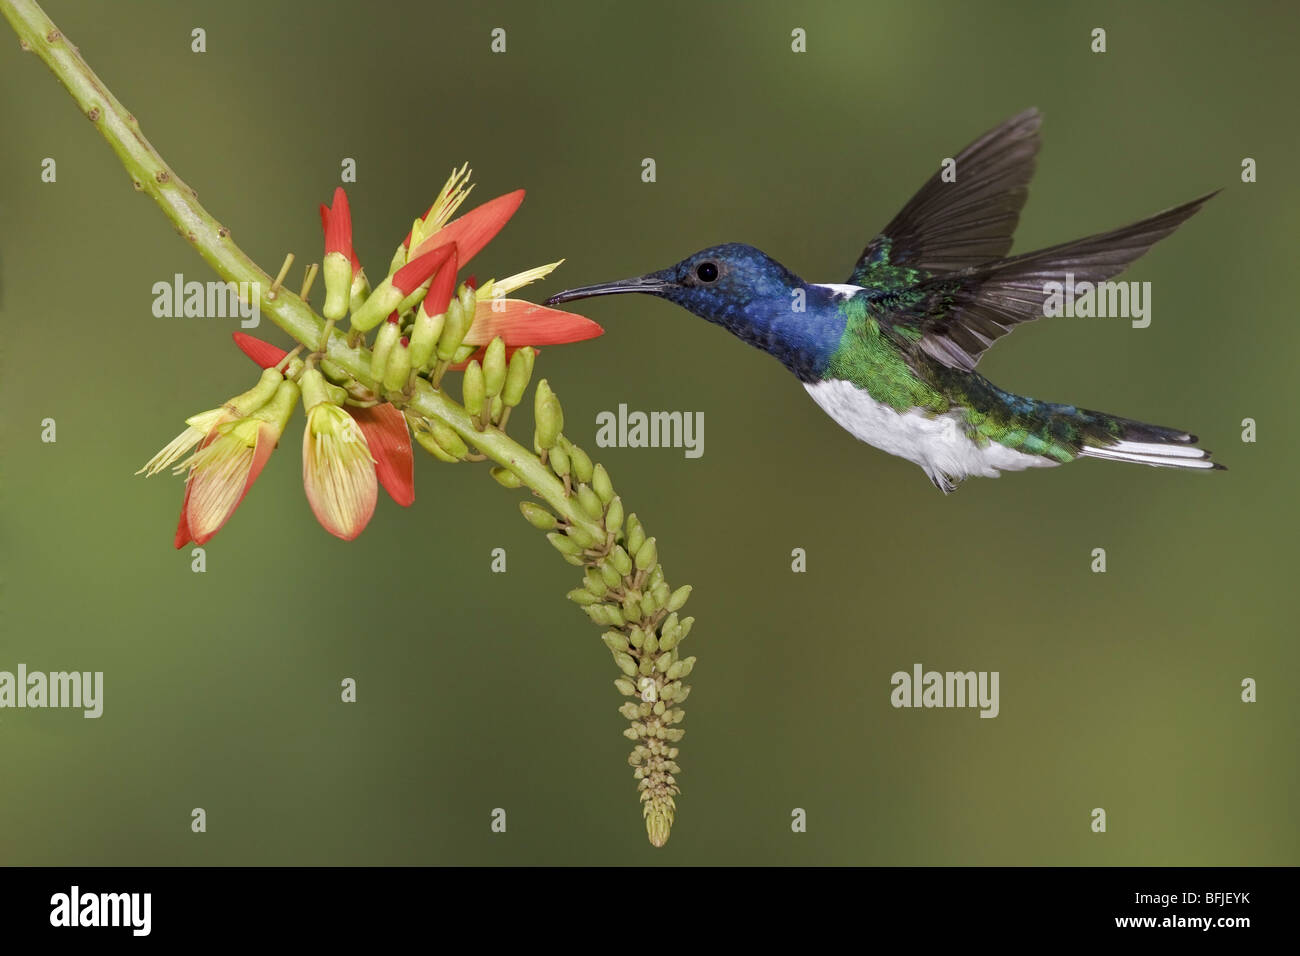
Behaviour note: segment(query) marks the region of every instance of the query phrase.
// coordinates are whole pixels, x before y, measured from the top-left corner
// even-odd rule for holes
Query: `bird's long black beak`
[[[574,300],[598,296],[628,293],[660,294],[672,284],[662,273],[652,273],[644,276],[596,284],[562,291],[546,300],[545,305],[554,305]]]

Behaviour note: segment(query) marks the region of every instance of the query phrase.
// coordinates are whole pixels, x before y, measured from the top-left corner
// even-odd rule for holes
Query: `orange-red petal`
[[[241,351],[263,369],[274,367],[284,358],[287,352],[271,344],[247,334],[237,331],[231,334],[234,342]]]
[[[585,317],[522,300],[489,298],[478,301],[474,320],[464,339],[465,344],[484,345],[500,335],[507,346],[536,346],[566,344],[593,338],[603,334],[603,328]]]
[[[428,239],[415,251],[415,256],[454,241],[458,249],[460,267],[464,267],[472,257],[491,241],[518,209],[524,198],[525,191],[520,189],[486,202],[449,223]],[[405,241],[409,245],[410,233]]]
[[[430,316],[438,316],[446,311],[455,288],[456,274],[459,268],[459,256],[456,248],[453,244],[450,256],[439,269],[422,303],[423,311]]]
[[[403,296],[408,296],[430,278],[457,250],[455,245],[440,243],[435,247],[425,249],[410,259],[406,265],[396,271],[391,278],[392,285],[401,292]]]
[[[413,457],[410,436],[404,415],[390,403],[383,403],[369,408],[351,407],[346,408],[360,428],[376,461],[376,474],[379,482],[394,501],[402,507],[409,507],[414,501]]]

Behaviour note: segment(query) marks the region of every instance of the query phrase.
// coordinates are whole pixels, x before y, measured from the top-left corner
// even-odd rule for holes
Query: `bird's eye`
[[[713,262],[707,261],[698,265],[696,271],[697,277],[703,282],[710,283],[716,280],[718,276],[718,266]]]

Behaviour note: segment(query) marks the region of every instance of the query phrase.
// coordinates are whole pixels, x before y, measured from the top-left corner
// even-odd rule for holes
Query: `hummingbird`
[[[1005,392],[975,371],[983,351],[1009,331],[1044,314],[1049,282],[1100,282],[1116,275],[1200,209],[1213,192],[1118,229],[1028,253],[1008,256],[1039,148],[1040,112],[1029,108],[979,137],[955,157],[955,168],[936,172],[862,253],[846,283],[811,284],[757,248],[733,242],[704,249],[666,269],[631,278],[566,290],[549,298],[548,305],[610,294],[643,293],[669,300],[775,357],[799,380],[817,405],[858,440],[919,465],[933,484],[947,495],[965,478],[1063,464],[1083,457],[1184,469],[1222,469],[1187,431]]]

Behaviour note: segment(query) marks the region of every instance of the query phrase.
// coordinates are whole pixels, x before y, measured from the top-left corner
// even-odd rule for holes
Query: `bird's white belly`
[[[875,400],[865,391],[844,380],[828,380],[804,385],[813,400],[840,425],[860,440],[884,451],[918,464],[942,490],[951,490],[951,482],[944,477],[957,481],[972,475],[997,477],[1000,471],[1057,465],[1055,460],[1018,451],[992,441],[980,446],[965,433],[960,410],[932,416],[915,409],[901,413]]]

